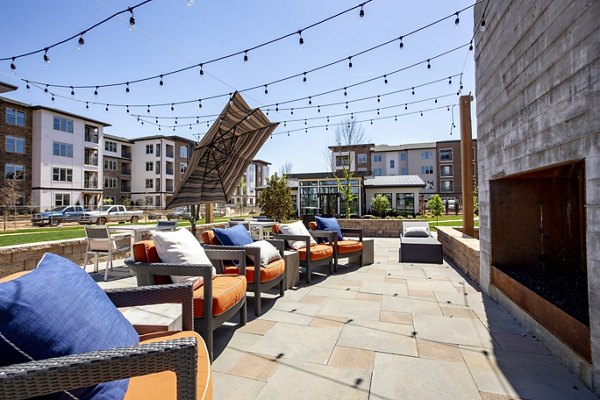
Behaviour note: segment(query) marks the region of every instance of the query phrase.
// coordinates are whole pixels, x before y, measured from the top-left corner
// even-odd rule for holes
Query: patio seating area
[[[374,264],[361,267],[349,264],[328,276],[317,271],[309,284],[301,277],[299,287],[288,290],[280,298],[277,286],[263,296],[261,317],[254,316],[253,301],[248,300],[248,323],[240,328],[237,318],[214,331],[213,394],[215,399],[320,399],[340,398],[349,399],[528,399],[587,399],[595,398],[582,381],[570,372],[504,310],[446,262],[442,264],[398,263],[399,239],[375,238]],[[148,325],[162,321],[177,324],[177,307],[162,307],[147,311],[125,310],[126,318],[148,318]],[[115,268],[107,282],[103,282],[103,270],[93,276],[102,288],[136,286],[136,281],[124,266]]]

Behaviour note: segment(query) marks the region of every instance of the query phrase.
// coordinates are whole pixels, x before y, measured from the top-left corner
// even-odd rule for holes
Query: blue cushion
[[[333,231],[337,232],[338,240],[343,240],[341,229],[338,222],[336,218],[329,218],[321,217],[317,216],[316,218],[317,226],[318,230]]]
[[[0,285],[0,366],[67,355],[134,345],[139,344],[139,336],[128,321],[123,316],[93,279],[79,266],[71,261],[57,255],[46,253],[36,268],[26,275]],[[63,392],[43,397],[47,399],[122,399],[126,391],[130,380],[126,379],[68,391],[73,395]]]
[[[219,228],[212,228],[217,238],[223,245],[234,246],[243,246],[254,242],[248,231],[241,223],[232,227],[223,229]]]

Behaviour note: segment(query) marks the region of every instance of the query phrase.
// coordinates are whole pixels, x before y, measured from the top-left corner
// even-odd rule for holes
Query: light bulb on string
[[[311,105],[312,105],[312,99],[310,95],[308,98],[308,104]]]
[[[353,64],[352,61],[352,57],[348,57],[349,62],[348,65],[349,68],[352,68]]]
[[[98,96],[98,91],[99,87],[97,86],[96,86],[94,91],[94,95],[97,96]]]
[[[45,66],[48,66],[50,62],[50,59],[47,53],[48,53],[48,48],[45,48],[44,51],[45,51],[43,57],[43,61],[44,59]]]
[[[76,95],[75,94],[73,86],[70,86],[71,91],[70,94],[72,96]]]
[[[129,107],[130,106],[126,105],[126,113],[128,113],[129,115],[130,109],[129,111]]]
[[[307,125],[307,119],[304,119],[304,124]]]
[[[434,102],[436,105],[438,103],[438,99],[436,98]]]
[[[89,104],[90,103],[86,102],[86,109],[89,109]]]
[[[287,121],[284,121],[284,127],[288,126],[287,125]]]
[[[244,63],[248,62],[248,50],[246,50],[244,51],[244,55],[243,59]]]
[[[384,75],[384,84],[388,84],[388,82],[387,75]]]
[[[415,89],[416,88],[412,87],[412,95],[415,95]]]
[[[204,75],[203,64],[200,64],[200,69],[199,73],[201,77],[202,76]]]
[[[380,111],[381,110],[377,109],[377,115],[380,115]]]
[[[294,110],[295,109],[291,108],[290,113],[292,116],[294,114]]]
[[[79,38],[77,42],[77,50],[80,50],[81,48],[85,43],[85,41],[83,37],[83,33],[81,33]]]
[[[46,85],[44,91],[46,93],[48,93],[48,89],[49,85]]]
[[[407,110],[408,109],[407,104],[406,102],[405,104],[405,110]]]
[[[397,122],[398,118],[397,120],[397,116],[394,116],[395,122]]]
[[[452,78],[451,77],[447,78],[449,79],[448,84],[451,85],[452,83]]]
[[[345,102],[345,108],[348,109],[349,107],[348,102]]]
[[[304,44],[304,39],[302,35],[302,30],[300,30],[298,31],[299,37],[298,41],[300,49],[302,49]]]
[[[201,99],[198,99],[198,107],[201,108],[202,108],[202,104]]]
[[[353,119],[354,117],[353,113],[351,113],[350,118]]]
[[[326,125],[325,128],[325,130],[328,130],[328,125]]]
[[[473,40],[470,41],[469,50],[472,51],[473,49]]]
[[[268,89],[267,85],[264,85],[264,89],[265,87],[264,92],[265,95],[268,94]]]
[[[108,113],[109,109],[109,105],[107,103],[105,109]]]
[[[29,90],[30,90],[31,87],[30,86],[29,81],[26,81],[26,89]]]
[[[160,79],[159,84],[161,87],[164,85],[163,79],[163,75],[160,75]]]
[[[172,103],[171,107],[171,111],[174,111],[174,103]]]
[[[364,10],[363,5],[361,5],[359,13],[359,17],[362,19],[360,20],[362,23],[362,20],[365,14]]]
[[[431,69],[431,65],[430,60],[429,58],[427,61],[427,68],[430,69]]]
[[[347,89],[348,88],[344,87],[344,96],[347,96]]]
[[[15,59],[17,58],[13,57],[12,56],[12,60],[10,66],[11,72],[14,76],[16,70]]]
[[[303,83],[306,83],[307,81],[307,74],[305,71],[303,74]]]
[[[178,121],[176,116],[175,119],[174,123],[177,124],[178,124]]]
[[[380,95],[377,95],[377,102],[380,103],[381,102],[380,97]]]
[[[319,114],[321,112],[320,108],[320,104],[318,107],[317,105],[317,110]]]
[[[373,125],[373,121],[371,118],[370,123],[372,125]]]
[[[53,94],[52,93],[51,101],[53,101],[54,103],[55,99],[55,98]]]
[[[148,113],[152,112],[150,110],[150,105],[148,105],[147,108],[147,113]]]
[[[279,111],[278,107],[278,103],[276,103],[276,108],[274,109],[278,112]]]
[[[485,32],[487,28],[485,19],[485,15],[483,12],[482,17],[482,19],[480,25],[480,30],[481,32]]]
[[[457,12],[455,13],[456,17],[454,22],[457,28],[460,22],[459,16],[459,12]]]
[[[196,120],[196,124],[199,124],[199,117],[197,117]]]
[[[420,116],[423,117],[423,115],[424,115],[422,111],[421,110]]]
[[[399,47],[401,50],[404,48],[403,37],[404,36],[400,36],[400,40]]]
[[[130,93],[129,82],[126,83],[126,87],[125,91],[126,93]]]

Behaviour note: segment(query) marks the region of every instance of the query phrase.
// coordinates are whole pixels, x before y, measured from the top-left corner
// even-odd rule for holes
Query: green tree
[[[429,210],[431,211],[432,215],[438,218],[437,222],[439,225],[439,216],[441,216],[444,208],[443,202],[438,194],[434,194],[428,203]]]
[[[261,210],[266,216],[275,220],[276,221],[284,221],[288,219],[293,210],[293,206],[291,196],[291,190],[288,184],[287,176],[280,176],[276,173],[267,179],[267,187],[263,190],[261,192],[257,200],[257,203]]]
[[[246,204],[247,198],[247,191],[248,187],[246,181],[244,177],[242,177],[239,182],[237,188],[240,198],[239,208],[240,216],[244,214],[244,208]]]
[[[473,191],[473,210],[475,215],[479,215],[479,208],[478,193],[478,189],[476,186]]]
[[[107,198],[103,199],[103,204],[108,205],[112,205],[113,203],[113,199],[111,198]]]
[[[390,202],[387,196],[381,194],[377,194],[374,198],[371,199],[371,207],[378,215],[383,217],[390,206]]]
[[[342,196],[344,202],[345,208],[345,214],[346,218],[350,218],[351,210],[351,205],[357,198],[356,194],[352,191],[351,180],[353,177],[353,173],[345,167],[343,170],[343,179],[336,175],[338,189]]]

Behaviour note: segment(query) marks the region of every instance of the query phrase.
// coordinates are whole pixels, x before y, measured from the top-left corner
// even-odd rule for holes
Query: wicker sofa
[[[0,399],[19,400],[126,378],[130,378],[129,384],[125,399],[129,400],[149,398],[147,394],[151,393],[162,399],[212,399],[212,379],[209,354],[201,338],[193,330],[193,309],[191,285],[179,285],[113,289],[104,291],[116,307],[170,303],[178,303],[182,305],[182,332],[164,332],[142,335],[138,345],[34,361],[0,367]],[[2,280],[6,281],[19,276],[10,276]]]
[[[443,258],[442,245],[429,231],[429,224],[425,221],[403,221],[403,233],[401,236],[401,243],[399,251],[399,262],[433,263],[436,264],[443,264]],[[411,236],[409,231],[414,228],[427,232],[427,236]]]

